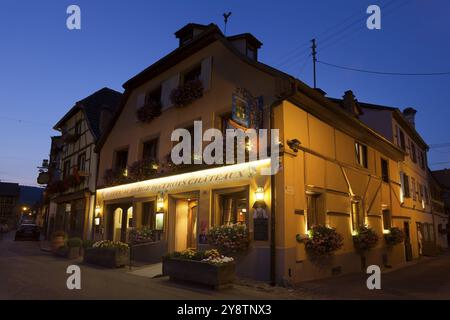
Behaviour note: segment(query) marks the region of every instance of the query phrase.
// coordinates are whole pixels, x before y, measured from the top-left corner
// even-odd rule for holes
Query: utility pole
[[[311,46],[312,51],[313,63],[313,74],[314,84],[314,88],[316,88],[316,60],[317,62],[316,53],[317,53],[316,50],[317,46],[316,45],[316,40],[314,39],[311,40],[312,44],[312,48]]]
[[[226,35],[226,31],[227,27],[228,18],[231,16],[232,12],[227,12],[229,13],[225,13],[223,14],[224,20],[224,35]]]

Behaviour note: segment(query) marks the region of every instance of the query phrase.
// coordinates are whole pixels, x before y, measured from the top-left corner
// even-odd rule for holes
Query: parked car
[[[15,236],[15,240],[22,240],[29,239],[37,241],[39,241],[40,237],[40,227],[35,224],[22,224],[17,230]]]

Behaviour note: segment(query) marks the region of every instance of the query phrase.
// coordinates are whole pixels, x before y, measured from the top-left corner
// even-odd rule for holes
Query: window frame
[[[388,160],[384,158],[379,158],[381,159],[380,163],[381,167],[381,178],[383,182],[388,183],[389,183],[390,178],[389,175],[389,162]],[[386,165],[387,166],[383,166],[384,162]]]
[[[364,144],[358,141],[355,141],[355,151],[356,163],[360,166],[364,168],[368,169],[368,150],[367,145]]]

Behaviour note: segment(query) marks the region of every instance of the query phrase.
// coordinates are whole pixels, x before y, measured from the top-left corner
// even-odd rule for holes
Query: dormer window
[[[190,32],[186,34],[182,37],[180,37],[179,41],[179,45],[182,46],[186,44],[192,40],[193,38],[193,32]]]
[[[257,60],[257,52],[256,48],[250,45],[247,45],[247,48],[246,53],[247,57],[253,60]]]

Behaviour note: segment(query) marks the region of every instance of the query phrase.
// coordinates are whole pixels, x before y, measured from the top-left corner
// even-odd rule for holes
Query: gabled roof
[[[101,134],[100,129],[100,115],[103,108],[109,109],[111,113],[114,114],[118,107],[122,98],[122,94],[110,88],[105,87],[77,102],[75,104],[58,122],[54,127],[55,130],[61,130],[62,126],[74,115],[80,110],[84,112],[89,126],[93,135],[96,140],[100,138]]]
[[[415,127],[406,119],[402,111],[398,107],[381,105],[370,103],[357,101],[360,107],[369,109],[378,110],[390,111],[395,119],[397,120],[404,130],[406,130],[411,137],[419,144],[420,144],[422,148],[426,149],[428,152],[429,147],[417,131]],[[335,101],[342,101],[342,99],[329,98],[332,100]]]
[[[258,49],[262,46],[262,42],[261,42],[255,37],[252,34],[248,33],[243,33],[236,35],[227,37],[227,40],[233,41],[234,40],[241,39],[245,39],[250,43],[256,47],[256,49]]]

